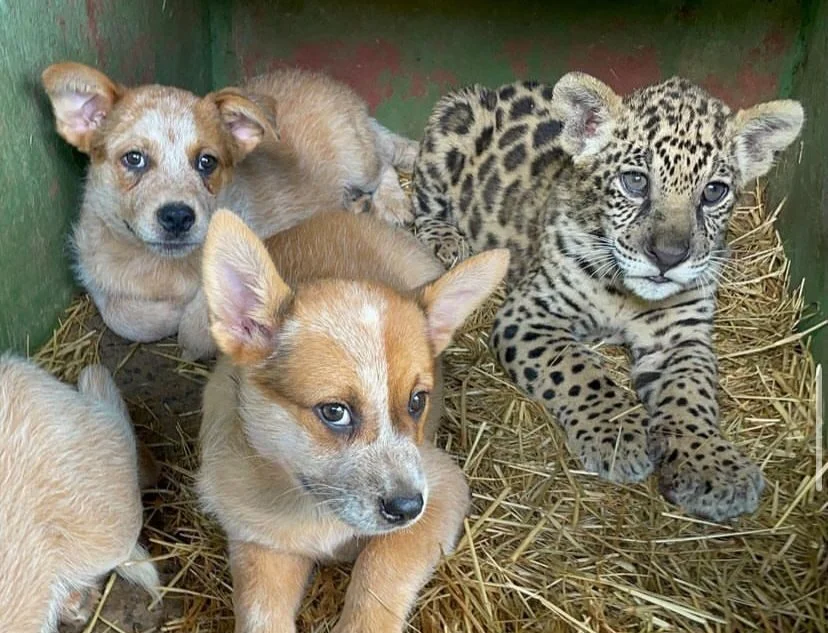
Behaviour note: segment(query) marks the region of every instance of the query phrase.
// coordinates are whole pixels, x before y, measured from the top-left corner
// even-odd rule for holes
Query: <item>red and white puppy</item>
[[[41,79],[52,104],[59,135],[90,158],[79,221],[73,235],[78,279],[90,294],[110,329],[133,341],[153,341],[175,333],[199,287],[200,253],[210,218],[219,206],[231,206],[261,236],[268,236],[324,209],[372,210],[392,223],[406,221],[411,208],[397,180],[395,165],[410,171],[419,145],[390,132],[369,116],[365,102],[346,86],[322,74],[285,70],[253,79],[242,88],[226,88],[202,98],[179,88],[155,85],[126,88],[91,67],[67,61],[45,69]],[[183,335],[181,342],[191,357],[207,354],[201,343],[208,340],[203,305],[192,309],[195,321]]]
[[[294,633],[296,614],[312,567],[316,561],[356,560],[344,607],[334,631],[338,633],[399,633],[421,587],[429,578],[442,552],[451,552],[468,508],[469,495],[463,472],[432,441],[442,409],[440,355],[466,317],[494,290],[508,269],[508,250],[487,251],[446,272],[413,236],[370,216],[335,212],[319,215],[262,243],[235,215],[220,210],[210,224],[204,253],[203,276],[214,339],[223,354],[206,387],[201,435],[202,460],[198,486],[205,505],[218,519],[229,537],[237,633]]]

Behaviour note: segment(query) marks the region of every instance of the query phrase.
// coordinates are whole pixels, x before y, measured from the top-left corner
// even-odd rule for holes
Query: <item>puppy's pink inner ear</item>
[[[243,143],[257,142],[261,137],[263,132],[260,126],[244,118],[240,118],[230,122],[230,126],[231,132],[236,139]]]
[[[252,151],[261,142],[264,135],[264,130],[259,124],[242,114],[235,114],[226,118],[226,124],[236,142],[245,153]]]
[[[253,316],[261,309],[262,301],[253,287],[250,286],[247,279],[229,263],[221,264],[219,277],[222,281],[223,306],[218,316],[235,332],[248,338],[267,331],[263,324],[257,322]]]
[[[463,318],[458,316],[465,313],[467,305],[474,302],[477,297],[475,292],[460,288],[453,288],[444,296],[437,299],[429,308],[427,318],[429,333],[431,340],[442,345],[447,344],[457,327],[462,324]]]
[[[100,95],[91,95],[87,93],[73,93],[62,96],[65,105],[64,114],[64,120],[71,128],[81,133],[92,131],[98,127],[106,116],[109,104],[106,99]]]

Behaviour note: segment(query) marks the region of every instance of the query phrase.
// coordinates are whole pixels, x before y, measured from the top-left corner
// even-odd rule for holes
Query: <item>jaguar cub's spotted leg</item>
[[[586,470],[597,473],[603,478],[619,482],[636,482],[647,478],[653,467],[648,453],[646,427],[649,420],[637,399],[613,383],[593,352],[572,334],[575,316],[551,310],[550,305],[558,307],[544,278],[539,273],[533,281],[520,285],[510,292],[496,317],[492,333],[492,346],[498,358],[515,383],[550,412],[565,431],[570,450],[577,455]]]
[[[452,224],[423,214],[415,219],[411,228],[413,234],[431,249],[439,260],[448,268],[467,258],[472,254],[469,244],[458,228]]]
[[[755,511],[764,486],[762,471],[722,435],[719,426],[719,408],[716,400],[717,382],[717,367],[715,353],[711,346],[713,304],[711,299],[700,298],[695,301],[683,301],[683,306],[666,310],[653,310],[638,317],[633,323],[633,384],[650,415],[650,454],[658,465],[660,490],[665,497],[695,515],[719,521]]]

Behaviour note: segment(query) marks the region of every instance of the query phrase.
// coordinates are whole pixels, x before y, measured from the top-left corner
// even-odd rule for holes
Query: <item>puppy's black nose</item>
[[[689,239],[678,239],[672,240],[656,238],[650,241],[646,248],[647,254],[658,267],[662,274],[682,262],[688,257],[690,248],[690,243]]]
[[[185,233],[192,227],[195,222],[195,212],[190,206],[182,203],[170,203],[159,208],[157,212],[157,218],[160,225],[166,232],[176,237],[178,237]]]
[[[401,496],[380,500],[380,509],[383,516],[389,523],[400,523],[413,520],[419,516],[423,509],[424,505],[423,495],[419,493],[413,496]]]

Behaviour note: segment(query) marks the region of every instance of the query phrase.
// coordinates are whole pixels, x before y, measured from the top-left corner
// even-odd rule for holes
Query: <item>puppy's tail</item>
[[[130,560],[124,562],[115,569],[116,573],[130,583],[140,586],[153,596],[153,598],[158,598],[160,594],[160,581],[155,564],[150,559],[149,553],[144,547],[136,543],[130,555]]]
[[[131,433],[131,424],[127,407],[110,373],[102,364],[87,365],[82,371],[78,379],[78,391],[91,399],[105,403],[117,412],[129,428]]]
[[[371,117],[371,125],[376,134],[378,150],[385,163],[389,163],[400,171],[412,173],[419,150],[418,142],[396,134]]]
[[[111,374],[102,364],[92,364],[83,369],[78,379],[78,389],[80,393],[93,400],[104,403],[117,415],[117,420],[121,423],[136,446],[138,463],[139,485],[142,490],[152,487],[157,483],[160,477],[160,467],[152,454],[146,446],[136,439],[127,406]]]

